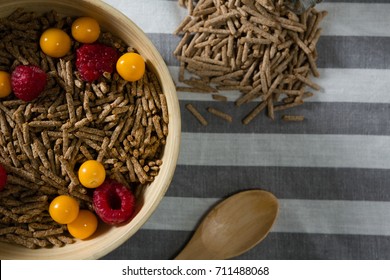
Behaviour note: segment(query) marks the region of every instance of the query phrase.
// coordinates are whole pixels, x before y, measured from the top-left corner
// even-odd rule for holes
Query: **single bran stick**
[[[208,124],[207,120],[203,117],[197,109],[191,104],[186,104],[185,106],[188,111],[192,113],[192,114],[199,122],[201,124],[204,126],[207,126]]]
[[[245,126],[246,125],[250,123],[253,119],[265,109],[267,105],[267,101],[264,101],[260,103],[242,120],[242,122]]]
[[[304,121],[305,117],[301,115],[283,115],[282,118],[282,120],[286,121],[299,122]]]
[[[232,116],[226,113],[212,107],[208,107],[207,110],[207,111],[216,116],[230,123],[233,121]]]

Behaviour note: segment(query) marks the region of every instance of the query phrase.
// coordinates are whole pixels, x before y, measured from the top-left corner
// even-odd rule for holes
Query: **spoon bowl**
[[[261,190],[249,190],[240,192],[227,198],[214,207],[205,217],[186,246],[175,259],[193,259],[229,259],[240,255],[254,247],[266,237],[275,222],[278,212],[279,207],[277,198],[269,192]]]

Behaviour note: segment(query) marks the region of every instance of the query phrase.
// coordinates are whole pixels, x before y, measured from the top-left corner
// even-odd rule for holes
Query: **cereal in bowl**
[[[75,31],[75,22],[95,23],[93,19],[81,20],[72,17],[62,16],[53,11],[43,14],[17,9],[8,17],[0,19],[0,72],[0,99],[0,183],[5,182],[0,190],[0,241],[14,243],[30,248],[61,246],[74,242],[74,238],[83,239],[90,237],[96,228],[95,217],[114,225],[128,222],[136,214],[134,207],[145,186],[154,180],[162,164],[161,158],[168,133],[168,111],[166,99],[157,76],[140,59],[138,52],[110,33],[99,28],[98,36]],[[52,218],[57,214],[61,216],[69,210],[59,197],[66,201],[75,201],[78,207],[76,215],[70,219],[64,219],[64,223],[57,222]],[[95,191],[104,186],[112,189],[107,196],[100,195],[106,211],[103,219],[100,215],[101,211],[94,203]],[[131,211],[119,222],[112,217],[124,209]],[[132,53],[130,61],[124,60],[125,66],[118,66],[119,58]],[[79,229],[84,220],[91,224],[86,233]],[[136,72],[126,73],[126,68]],[[110,217],[116,221],[110,223]]]

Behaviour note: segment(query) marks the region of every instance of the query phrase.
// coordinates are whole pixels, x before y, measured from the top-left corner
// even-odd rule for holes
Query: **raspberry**
[[[18,65],[14,70],[11,75],[11,86],[14,93],[16,97],[26,102],[31,101],[39,96],[39,95],[44,89],[46,85],[47,77],[46,73],[41,69],[37,66],[29,65]]]
[[[106,179],[101,186],[96,189],[93,194],[93,203],[94,209],[96,213],[102,220],[104,222],[111,225],[117,225],[127,221],[132,217],[134,211],[135,205],[135,198],[133,194],[127,187],[116,181],[111,179]]]
[[[4,188],[6,184],[7,180],[7,175],[6,171],[2,165],[0,163],[0,190],[1,192]]]
[[[104,72],[113,73],[115,65],[118,58],[118,53],[114,48],[101,44],[95,43],[97,44],[85,44],[78,48],[76,52],[76,66],[79,72],[82,79],[88,82],[92,82],[100,78]]]

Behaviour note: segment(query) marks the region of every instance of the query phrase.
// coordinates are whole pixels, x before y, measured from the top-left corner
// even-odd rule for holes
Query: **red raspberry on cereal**
[[[85,44],[78,48],[76,52],[76,66],[79,72],[82,79],[88,82],[92,82],[100,78],[105,71],[111,73],[114,71],[116,63],[118,56],[116,49],[99,43],[93,44]]]
[[[11,75],[11,87],[16,97],[24,101],[28,102],[33,100],[39,96],[44,89],[46,85],[47,79],[47,75],[42,69],[37,66],[31,65],[18,65],[14,70]]]
[[[125,222],[129,220],[133,216],[135,205],[135,196],[127,187],[116,181],[111,179],[106,179],[103,184],[94,190],[93,197],[93,206],[96,214],[101,218],[103,222],[113,225],[117,225]]]
[[[7,173],[3,166],[0,163],[0,190],[1,192],[4,188],[6,184],[7,180]]]

